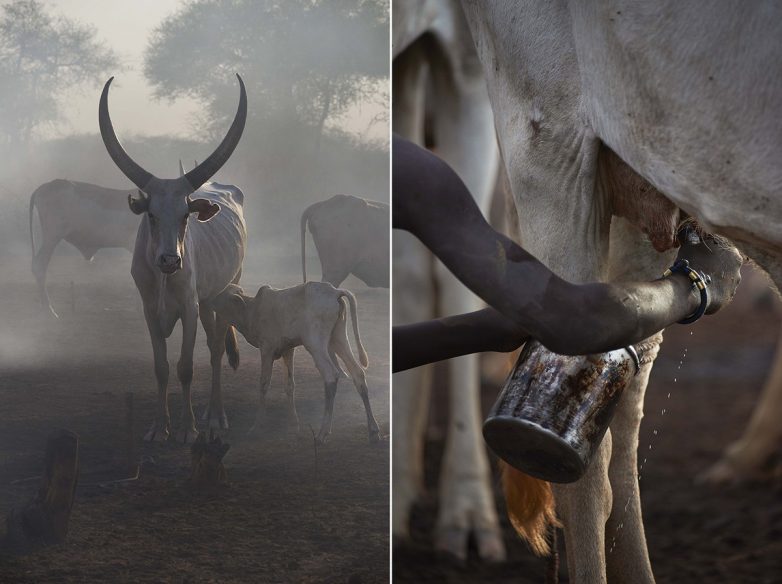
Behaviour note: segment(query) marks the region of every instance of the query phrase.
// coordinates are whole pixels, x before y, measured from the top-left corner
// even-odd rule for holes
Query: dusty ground
[[[782,582],[782,483],[720,488],[695,484],[695,476],[717,460],[724,448],[742,434],[770,365],[781,321],[763,282],[747,275],[734,303],[720,314],[690,326],[669,327],[648,388],[640,442],[641,450],[653,447],[643,472],[641,487],[646,534],[656,580],[661,583],[689,583],[698,581],[730,584]],[[430,496],[413,513],[413,542],[395,549],[393,570],[395,582],[502,583],[544,582],[545,561],[535,558],[515,536],[505,518],[499,491],[497,498],[510,560],[499,566],[485,566],[472,559],[465,566],[435,555],[431,544],[436,508],[435,491],[442,447],[443,416],[433,411],[427,448],[427,480]],[[497,385],[483,385],[483,406],[487,412],[498,392]],[[560,582],[567,582],[565,556],[561,555]],[[676,369],[686,347],[688,353],[680,371]],[[439,399],[446,395],[440,378]]]
[[[0,426],[0,520],[11,507],[22,505],[37,487],[38,481],[14,482],[41,474],[45,438],[54,428],[67,427],[80,435],[81,476],[67,543],[22,557],[0,556],[0,582],[315,582],[364,583],[388,581],[388,445],[369,446],[362,402],[348,380],[339,381],[333,434],[316,459],[308,424],[318,429],[323,406],[323,386],[308,354],[297,351],[297,404],[305,435],[298,439],[287,434],[281,372],[276,366],[272,384],[268,431],[259,438],[247,438],[258,399],[259,357],[240,337],[241,366],[235,373],[224,363],[224,395],[231,429],[223,436],[232,446],[224,461],[230,486],[215,496],[196,495],[187,486],[190,461],[189,447],[178,444],[147,444],[140,440],[152,420],[156,394],[149,341],[136,292],[129,274],[130,254],[122,251],[100,252],[92,265],[67,252],[54,258],[50,273],[51,295],[61,320],[54,323],[38,315],[28,257],[0,259],[0,393],[3,414]],[[352,278],[343,285],[357,293],[362,336],[370,358],[368,377],[372,407],[384,433],[389,430],[388,290],[368,288]],[[247,258],[242,283],[254,292],[261,283],[282,286],[299,283],[299,256],[257,253]],[[103,487],[97,483],[124,476],[124,401],[126,392],[134,392],[136,413],[133,427],[138,455],[147,459],[138,482]],[[199,330],[195,356],[194,401],[198,412],[207,402],[210,382],[209,358],[203,331]],[[173,425],[176,430],[181,397],[175,370],[180,338],[176,331],[168,345],[171,365],[170,401]],[[317,259],[309,269],[319,276]],[[70,281],[75,281],[73,308]]]

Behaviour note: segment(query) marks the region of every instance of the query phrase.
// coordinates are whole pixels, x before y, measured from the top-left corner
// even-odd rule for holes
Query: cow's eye
[[[153,224],[156,220],[156,218],[152,213],[148,213],[148,216],[151,222],[152,220]]]

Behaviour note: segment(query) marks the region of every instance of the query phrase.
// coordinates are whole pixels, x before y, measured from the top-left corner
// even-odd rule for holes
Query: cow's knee
[[[178,378],[182,384],[189,384],[192,382],[193,374],[193,363],[192,359],[183,356],[178,362],[177,367],[177,372]]]

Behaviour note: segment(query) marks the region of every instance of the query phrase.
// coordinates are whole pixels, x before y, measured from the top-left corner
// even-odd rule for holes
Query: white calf
[[[261,359],[260,405],[256,418],[255,428],[261,426],[265,412],[265,396],[270,384],[273,362],[282,356],[287,370],[286,383],[290,420],[298,429],[298,416],[295,409],[293,359],[296,346],[305,346],[325,382],[325,411],[317,440],[322,443],[331,432],[334,400],[339,377],[343,374],[337,356],[345,366],[364,404],[367,420],[370,442],[380,441],[380,430],[371,410],[364,370],[368,364],[367,355],[361,341],[358,327],[356,301],[353,293],[324,282],[310,282],[281,290],[262,285],[254,298],[246,295],[239,286],[229,285],[214,302],[215,308],[220,316],[238,329],[250,344],[260,349]],[[352,352],[346,331],[346,317],[343,297],[348,300],[360,362],[360,366]]]

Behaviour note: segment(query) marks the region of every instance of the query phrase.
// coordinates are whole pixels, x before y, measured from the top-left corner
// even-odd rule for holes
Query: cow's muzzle
[[[176,254],[161,254],[158,258],[157,265],[161,272],[165,274],[171,274],[182,268],[182,259],[180,255]]]

